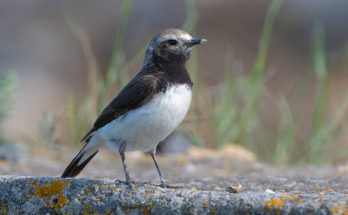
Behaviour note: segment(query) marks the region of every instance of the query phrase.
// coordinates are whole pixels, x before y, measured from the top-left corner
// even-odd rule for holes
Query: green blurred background
[[[154,0],[142,1],[120,0],[49,1],[37,0],[19,1],[1,0],[0,5],[0,119],[1,128],[0,143],[21,142],[34,145],[63,145],[69,147],[82,146],[79,141],[104,106],[133,75],[139,70],[147,43],[157,31],[167,28],[183,28],[195,36],[207,39],[208,43],[196,49],[188,65],[189,71],[194,80],[194,98],[188,117],[176,132],[186,134],[194,145],[212,148],[221,148],[229,144],[238,144],[252,151],[260,160],[276,164],[288,164],[307,163],[322,164],[348,161],[347,126],[348,91],[347,87],[348,73],[348,2],[339,0],[276,0],[272,1],[230,0],[166,1]]]

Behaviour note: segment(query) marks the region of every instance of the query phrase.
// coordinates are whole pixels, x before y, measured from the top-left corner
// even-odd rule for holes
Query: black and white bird
[[[107,146],[109,149],[119,151],[126,177],[127,182],[130,186],[132,182],[129,175],[125,159],[125,152],[138,150],[150,153],[158,172],[162,186],[166,186],[164,182],[155,156],[157,144],[168,136],[183,120],[188,111],[191,102],[192,90],[193,84],[185,67],[185,63],[189,58],[193,46],[200,44],[206,41],[205,39],[196,39],[192,37],[187,33],[178,29],[166,29],[155,36],[151,41],[147,48],[142,69],[120,92],[102,112],[95,122],[93,126],[83,138],[82,141],[86,141],[85,145],[68,166],[61,177],[74,177],[78,175],[87,164],[98,152],[101,147]]]

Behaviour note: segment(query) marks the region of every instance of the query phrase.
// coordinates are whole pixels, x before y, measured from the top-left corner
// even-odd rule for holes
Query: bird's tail
[[[74,177],[78,175],[88,163],[98,152],[100,147],[99,144],[93,143],[94,142],[89,140],[92,138],[88,138],[86,142],[88,142],[86,144],[75,157],[70,163],[63,173],[61,177],[65,178],[70,177]]]

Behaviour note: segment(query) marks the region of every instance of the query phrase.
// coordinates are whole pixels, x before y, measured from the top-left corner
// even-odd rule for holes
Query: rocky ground
[[[141,189],[140,196],[147,192],[154,192],[157,196],[151,196],[153,203],[159,207],[160,202],[154,201],[157,197],[166,198],[172,197],[176,205],[181,201],[194,201],[201,208],[204,195],[217,196],[210,206],[215,204],[214,208],[225,208],[220,200],[226,198],[239,204],[227,204],[229,210],[238,205],[239,209],[234,212],[242,214],[248,209],[251,214],[274,213],[278,212],[298,214],[306,214],[308,210],[320,214],[348,214],[348,165],[326,166],[319,167],[311,166],[283,167],[274,167],[258,162],[252,153],[236,145],[230,145],[222,150],[211,150],[192,147],[184,153],[160,155],[158,159],[164,176],[168,184],[180,186],[180,190],[173,190],[160,188],[153,185],[159,183],[157,172],[150,157],[142,153],[135,152],[127,154],[127,159],[131,176],[136,181]],[[23,155],[15,159],[0,162],[0,175],[38,176],[55,177],[60,175],[78,150],[62,148],[50,149],[39,147],[23,150]],[[102,190],[109,186],[113,189],[119,190],[126,185],[118,180],[124,180],[124,175],[119,156],[107,151],[101,151],[79,176],[79,178],[100,179],[103,180],[78,180],[68,181],[68,183],[75,183],[77,187],[89,187],[99,184],[106,184]],[[30,178],[43,186],[52,183],[52,178]],[[18,183],[28,183],[23,179],[4,177],[3,181],[17,180]],[[101,197],[96,192],[94,198],[104,199],[106,195],[110,195],[106,190]],[[182,207],[177,205],[171,209],[182,211],[186,203],[182,203]],[[142,200],[134,194],[134,204],[140,204]],[[76,205],[84,205],[88,198],[77,202]],[[213,207],[207,206],[205,212],[214,212]],[[120,200],[117,196],[117,202],[121,205],[126,203],[124,199]],[[97,205],[91,205],[95,210],[104,211]],[[69,199],[78,197],[69,195],[70,187],[66,191]],[[189,194],[190,190],[196,194],[198,199]],[[30,196],[34,188],[28,188]],[[152,213],[156,206],[148,208]],[[146,206],[149,202],[144,200],[142,204]],[[184,195],[184,200],[177,197]],[[157,207],[156,212],[161,210]],[[220,213],[225,211],[216,210]]]

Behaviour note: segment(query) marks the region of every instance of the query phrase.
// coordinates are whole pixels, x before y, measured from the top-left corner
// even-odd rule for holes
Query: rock
[[[216,189],[206,190],[198,188],[191,184],[186,185],[182,188],[169,189],[146,183],[141,184],[137,183],[131,191],[123,182],[114,180],[76,179],[67,179],[43,177],[29,177],[1,176],[0,181],[0,214],[124,214],[309,214],[346,214],[348,210],[347,204],[348,198],[347,194],[329,191],[325,193],[296,193],[276,191],[272,192],[261,192],[251,190],[244,186],[242,191],[238,193],[232,193],[222,189]]]

